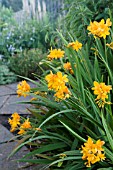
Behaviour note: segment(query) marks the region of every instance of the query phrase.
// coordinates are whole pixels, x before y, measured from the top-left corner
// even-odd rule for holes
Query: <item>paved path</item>
[[[27,101],[31,98],[29,97],[25,97],[27,98],[21,97],[17,97],[16,89],[17,91],[17,84],[19,83],[13,83],[15,84],[5,85],[1,85],[0,88],[0,115],[3,114],[1,115],[9,114],[9,115],[15,112],[18,112],[20,114],[28,114],[28,111],[25,109],[30,106],[29,105],[23,104],[16,104],[16,102],[23,101]],[[35,85],[29,82],[29,83],[31,87],[35,87]]]
[[[18,141],[11,140],[12,138],[13,140],[14,136],[6,127],[8,127],[8,121],[7,123],[8,118],[12,113],[17,112],[22,115],[27,114],[29,114],[26,108],[31,106],[22,104],[15,104],[15,102],[29,100],[27,96],[27,98],[23,98],[23,97],[18,98],[16,93],[17,83],[13,83],[15,84],[5,85],[0,85],[0,170],[37,170],[41,170],[42,168],[42,166],[41,165],[37,165],[29,166],[29,164],[27,163],[19,163],[17,160],[19,159],[28,152],[29,152],[27,148],[25,147],[24,147],[12,157],[9,159],[7,159],[8,155],[11,153],[14,148],[18,143]],[[35,87],[33,84],[29,83],[31,85],[29,86]]]

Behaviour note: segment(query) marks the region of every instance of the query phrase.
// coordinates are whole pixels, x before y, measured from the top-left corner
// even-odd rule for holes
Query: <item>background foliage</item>
[[[112,78],[113,76],[113,72],[112,67],[110,63],[112,56],[112,49],[106,48],[106,42],[102,40],[95,39],[92,37],[88,37],[87,30],[90,20],[95,20],[99,21],[103,18],[106,19],[109,15],[109,11],[108,6],[104,5],[102,1],[97,2],[95,1],[89,2],[91,1],[77,1],[72,3],[67,14],[65,32],[63,29],[62,32],[66,35],[65,39],[61,33],[59,33],[60,41],[62,38],[62,48],[65,47],[66,58],[59,61],[55,61],[51,62],[46,61],[55,74],[58,70],[63,71],[63,65],[65,61],[70,61],[74,74],[72,75],[67,72],[69,81],[68,87],[69,87],[72,94],[70,98],[59,102],[54,100],[53,91],[48,91],[47,85],[44,78],[40,79],[40,84],[34,83],[38,86],[32,90],[31,96],[35,97],[35,100],[28,102],[33,105],[33,109],[27,109],[36,117],[30,119],[31,123],[34,128],[41,128],[41,131],[36,131],[32,129],[27,131],[27,135],[24,136],[23,137],[24,142],[12,152],[14,153],[24,145],[27,144],[33,147],[33,150],[29,153],[22,159],[19,161],[26,161],[32,163],[39,163],[46,164],[45,167],[46,168],[50,166],[52,170],[53,169],[68,169],[72,170],[77,169],[87,169],[85,166],[79,149],[87,139],[87,136],[89,136],[95,141],[100,139],[106,142],[104,147],[106,155],[106,160],[93,165],[90,169],[99,169],[102,167],[108,169],[112,169],[113,156],[112,152],[113,150],[111,141],[113,140],[112,111],[112,105],[107,105],[101,110],[95,102],[95,96],[91,90],[94,81],[103,82],[107,84],[113,84]],[[77,53],[71,49],[67,49],[66,46],[69,40],[73,41],[73,37],[74,39],[78,38],[83,41],[85,45],[83,47],[81,51]],[[97,53],[91,52],[91,45],[93,45]],[[112,36],[106,39],[109,44],[112,40]],[[112,103],[112,91],[109,95],[109,99]],[[30,156],[35,156],[36,159],[29,159]],[[62,157],[60,156],[66,153],[66,156]],[[93,40],[93,44],[90,44],[91,40]],[[76,62],[76,68],[73,66]],[[28,140],[25,140],[28,134]],[[38,91],[37,95],[34,93]],[[58,62],[58,68],[56,66]],[[67,33],[70,32],[70,35]]]
[[[87,27],[88,24],[89,26],[90,21],[95,21],[93,20],[100,21],[102,18],[107,19],[109,16],[109,11],[110,9],[112,13],[113,3],[109,0],[86,0],[88,1],[83,0],[79,0],[73,1],[69,0],[65,0],[65,10],[67,10],[67,14],[64,20],[65,24],[65,29],[67,30],[65,36],[67,35],[68,37],[68,31],[71,34],[74,39],[79,38],[84,44],[88,40]]]
[[[54,28],[53,24],[50,23],[49,20],[48,16],[46,16],[41,20],[39,21],[35,19],[29,19],[20,23],[16,21],[14,17],[14,13],[12,9],[3,7],[5,6],[0,5],[0,12],[1,10],[0,17],[0,40],[1,38],[0,45],[0,55],[2,55],[3,61],[1,60],[1,65],[7,65],[8,69],[9,69],[15,73],[13,74],[19,74],[20,72],[20,75],[27,76],[31,78],[31,74],[28,74],[37,70],[36,68],[40,69],[38,71],[40,75],[42,72],[40,68],[38,66],[34,67],[33,63],[37,63],[37,65],[39,65],[39,61],[44,58],[46,52],[50,49],[50,45],[49,41],[51,38]],[[17,61],[17,58],[19,58],[23,64],[22,65],[22,69],[19,64],[18,66],[19,61]],[[32,58],[31,56],[31,51],[34,51]],[[22,57],[24,62],[26,61],[26,64],[22,62]],[[50,42],[54,43],[54,39]],[[25,53],[29,54],[27,55],[27,57]]]
[[[1,0],[1,4],[7,8],[11,7],[12,8],[14,12],[16,12],[22,9],[23,3],[22,5],[22,0],[18,0],[18,2],[15,0]]]

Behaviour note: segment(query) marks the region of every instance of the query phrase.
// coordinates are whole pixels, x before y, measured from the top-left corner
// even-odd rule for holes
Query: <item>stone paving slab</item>
[[[28,153],[28,149],[26,147],[22,147],[20,151],[19,151],[11,157],[8,159],[9,154],[11,153],[13,149],[17,146],[18,142],[17,141],[11,142],[6,142],[9,141],[9,140],[14,138],[14,135],[8,131],[5,127],[0,124],[0,170],[24,170],[22,169],[27,170],[40,170],[42,169],[42,165],[37,165],[27,166],[30,164],[26,163],[18,162],[18,158],[19,159],[23,158],[21,157]],[[4,142],[6,143],[3,143]]]
[[[31,114],[27,111],[26,107],[27,108],[31,106],[28,104],[16,104],[16,102],[24,101],[28,101],[33,97],[29,97],[29,96],[25,98],[23,97],[19,97],[18,99],[16,92],[18,82],[16,83],[5,85],[0,86],[0,115],[3,114],[11,114],[15,112],[18,112],[20,114]],[[30,82],[28,82],[33,89],[34,87],[35,89],[36,85]]]
[[[14,139],[15,136],[11,133],[10,132],[10,131],[0,124],[0,170],[39,170],[45,169],[41,166],[43,165],[35,165],[29,166],[28,163],[21,163],[17,161],[18,159],[22,158],[22,156],[29,152],[27,148],[26,147],[20,148],[22,149],[9,159],[7,159],[8,156],[12,151],[17,144],[19,142],[10,140],[13,139]],[[4,85],[0,85],[0,122],[8,128],[8,122],[7,122],[9,115],[15,112],[17,112],[20,114],[29,114],[29,112],[25,109],[28,107],[30,107],[30,105],[26,104],[17,104],[14,102],[25,101],[29,101],[31,97],[25,97],[27,98],[22,97],[18,98],[16,92],[17,84],[19,83],[13,83],[15,84]],[[35,88],[36,86],[35,84],[29,83],[32,88]]]
[[[32,98],[30,97],[25,97],[27,98],[21,97],[18,98],[17,95],[12,95],[10,96],[9,97],[6,103],[5,102],[3,106],[0,110],[0,114],[11,114],[15,112],[18,112],[20,114],[30,114],[27,110],[28,107],[29,109],[30,105],[31,104],[19,104],[15,102],[28,101]]]
[[[0,96],[3,96],[11,94],[15,94],[16,92],[16,90],[10,88],[4,85],[0,85]]]
[[[5,85],[7,88],[11,89],[16,92],[17,88],[17,84],[20,82],[18,82],[14,83]]]
[[[7,100],[9,96],[0,96],[0,108],[3,107],[4,104]]]
[[[19,151],[11,157],[8,160],[7,158],[17,144],[17,142],[12,142],[8,143],[5,143],[0,145],[0,170],[41,170],[42,168],[42,166],[40,165],[33,166],[29,166],[28,167],[29,163],[18,162],[18,159],[21,159],[22,157],[23,156],[28,152],[26,147],[24,147]]]
[[[6,142],[10,140],[10,139],[14,137],[12,133],[10,133],[10,131],[5,128],[5,127],[0,124],[0,143]]]
[[[0,96],[2,96],[12,94],[16,94],[17,86],[19,82],[16,82],[16,83],[4,85],[0,85]],[[32,87],[30,88],[34,88],[37,86],[31,82],[26,81],[28,82],[28,84]]]

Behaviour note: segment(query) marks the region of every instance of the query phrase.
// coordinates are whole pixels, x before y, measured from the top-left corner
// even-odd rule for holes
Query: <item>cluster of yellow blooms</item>
[[[50,54],[46,57],[50,60],[57,59],[64,57],[65,52],[60,49],[52,49],[51,47]],[[82,48],[82,43],[81,43],[76,40],[75,42],[72,42],[67,45],[68,48],[71,47],[75,50],[77,51]]]
[[[68,80],[67,75],[65,75],[63,76],[61,72],[57,72],[57,74],[53,74],[51,70],[50,74],[45,77],[45,78],[48,83],[48,89],[50,90],[54,90],[56,92],[54,96],[56,97],[56,101],[58,99],[65,99],[69,97],[70,93],[70,92],[65,84],[67,81],[68,83]]]
[[[29,120],[29,118],[27,118],[23,124],[20,125],[22,126],[20,126],[18,134],[20,134],[20,135],[25,133],[25,130],[31,128],[32,128],[31,124]]]
[[[109,94],[111,89],[112,89],[111,85],[105,85],[105,83],[99,83],[95,81],[94,82],[94,87],[91,89],[94,90],[94,94],[97,95],[97,98],[95,99],[97,104],[98,104],[99,107],[104,107],[105,104],[111,104],[111,102],[107,102],[106,99],[108,99],[108,92]]]
[[[67,47],[71,47],[75,50],[77,51],[82,48],[82,43],[81,43],[76,40],[75,42],[72,42],[67,45]]]
[[[47,57],[49,60],[62,58],[63,57],[65,52],[60,49],[54,49],[52,50],[51,48],[50,53]]]
[[[109,45],[108,42],[106,45],[113,50],[113,43],[112,41]]]
[[[20,126],[20,117],[16,111],[14,114],[13,113],[11,117],[13,118],[11,120],[10,117],[8,121],[11,126],[11,130],[9,131],[14,132],[18,126],[19,124]]]
[[[82,145],[82,149],[81,153],[83,153],[82,159],[85,160],[87,160],[87,162],[85,162],[86,167],[91,167],[91,164],[93,164],[97,162],[105,160],[104,148],[103,150],[102,146],[103,146],[105,142],[100,140],[100,139],[95,143],[94,144],[93,140],[89,137],[86,143],[85,142],[83,147]]]
[[[106,24],[103,18],[100,22],[94,21],[95,22],[90,22],[90,25],[86,28],[91,32],[88,34],[93,34],[95,38],[97,37],[101,38],[102,37],[105,39],[107,35],[111,34],[110,33],[109,30],[111,29],[109,28],[112,24],[109,18],[106,20]]]
[[[64,69],[68,71],[72,74],[74,73],[72,69],[71,64],[70,62],[66,62],[68,63],[64,63],[63,68],[64,66]]]
[[[14,113],[11,115],[12,119],[8,118],[10,119],[8,121],[11,127],[10,131],[13,132],[16,130],[19,130],[18,134],[23,134],[27,131],[24,130],[31,128],[32,127],[30,121],[29,123],[29,118],[24,121],[25,122],[21,124],[20,122],[20,118],[19,114],[15,112],[16,113]]]
[[[17,85],[17,91],[18,97],[23,96],[25,97],[29,95],[28,93],[30,92],[30,86],[25,80],[21,82]]]

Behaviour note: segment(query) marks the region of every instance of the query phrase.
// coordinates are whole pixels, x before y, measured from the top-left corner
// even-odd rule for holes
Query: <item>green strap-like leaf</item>
[[[60,121],[72,134],[81,141],[86,142],[86,140],[80,136],[70,128],[65,124],[64,123]]]

